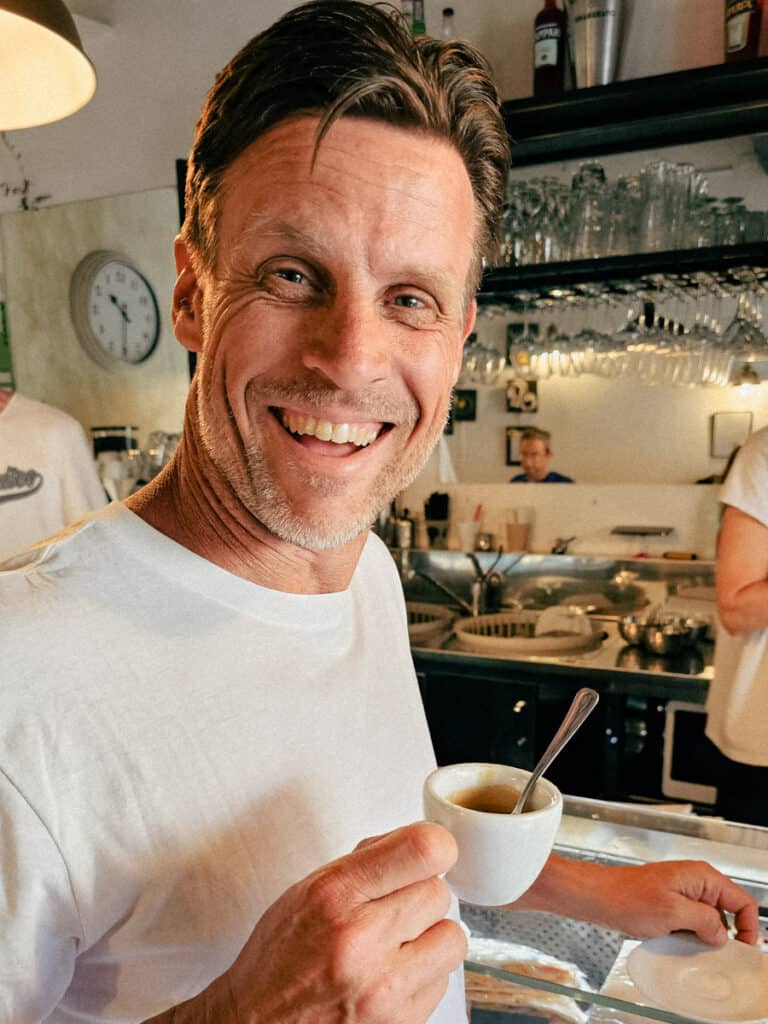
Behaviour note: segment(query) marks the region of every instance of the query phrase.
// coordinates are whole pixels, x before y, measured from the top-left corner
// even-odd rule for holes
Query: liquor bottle
[[[412,32],[414,36],[426,35],[426,27],[424,11],[424,0],[413,0],[413,11]]]
[[[545,6],[536,16],[534,23],[533,50],[534,76],[534,96],[546,98],[559,96],[564,92],[567,42],[567,17],[564,11],[557,7],[557,0],[545,0]]]
[[[729,62],[752,58],[759,55],[759,47],[763,0],[725,0],[725,60]]]
[[[454,20],[454,7],[443,7],[442,12],[441,37],[445,40],[451,40],[455,39]]]

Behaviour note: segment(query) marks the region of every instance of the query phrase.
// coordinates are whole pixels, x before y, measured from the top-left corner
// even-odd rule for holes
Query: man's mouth
[[[309,437],[339,445],[352,445],[358,448],[366,447],[372,443],[383,433],[391,428],[392,424],[373,421],[360,422],[334,421],[287,409],[271,407],[271,410],[283,427],[296,438]]]

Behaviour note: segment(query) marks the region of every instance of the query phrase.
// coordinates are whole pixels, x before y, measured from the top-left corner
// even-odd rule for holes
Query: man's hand
[[[196,998],[152,1020],[151,1024],[191,1024],[216,1020],[216,1024],[319,1024],[343,1021],[349,1024],[420,1024],[428,1018],[446,991],[449,974],[463,962],[467,941],[458,923],[444,918],[450,908],[451,892],[439,876],[452,866],[456,858],[455,842],[448,832],[434,824],[418,823],[363,842],[353,852],[321,868],[286,891],[262,916],[237,960],[227,972]]]
[[[722,919],[721,910],[734,913],[738,940],[753,944],[758,938],[758,908],[755,900],[739,886],[707,863],[699,861],[677,861],[655,862],[637,866],[604,866],[568,860],[553,854],[535,884],[514,906],[519,909],[545,910],[612,928],[638,938],[656,937],[680,930],[694,931],[702,940],[712,945],[721,945],[727,940],[727,931]]]

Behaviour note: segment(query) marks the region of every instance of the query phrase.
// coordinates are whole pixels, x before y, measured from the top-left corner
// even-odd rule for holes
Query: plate
[[[592,624],[583,609],[574,606],[560,605],[554,605],[542,611],[536,621],[534,633],[536,637],[548,635],[561,635],[592,636],[593,631]]]
[[[627,972],[641,994],[658,1007],[711,1024],[760,1024],[768,1018],[768,954],[733,939],[720,948],[710,947],[694,935],[671,935],[645,941],[632,950],[627,959]]]

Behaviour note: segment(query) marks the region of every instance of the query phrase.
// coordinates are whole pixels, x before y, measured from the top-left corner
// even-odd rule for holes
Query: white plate
[[[733,939],[720,948],[710,947],[695,936],[679,934],[644,941],[629,954],[626,965],[629,976],[641,994],[658,1007],[711,1024],[758,1024],[768,1019],[768,954]]]
[[[591,637],[593,631],[591,622],[583,609],[575,606],[561,605],[556,605],[543,610],[538,616],[535,627],[535,636],[539,637],[547,635],[573,635],[585,637]]]

